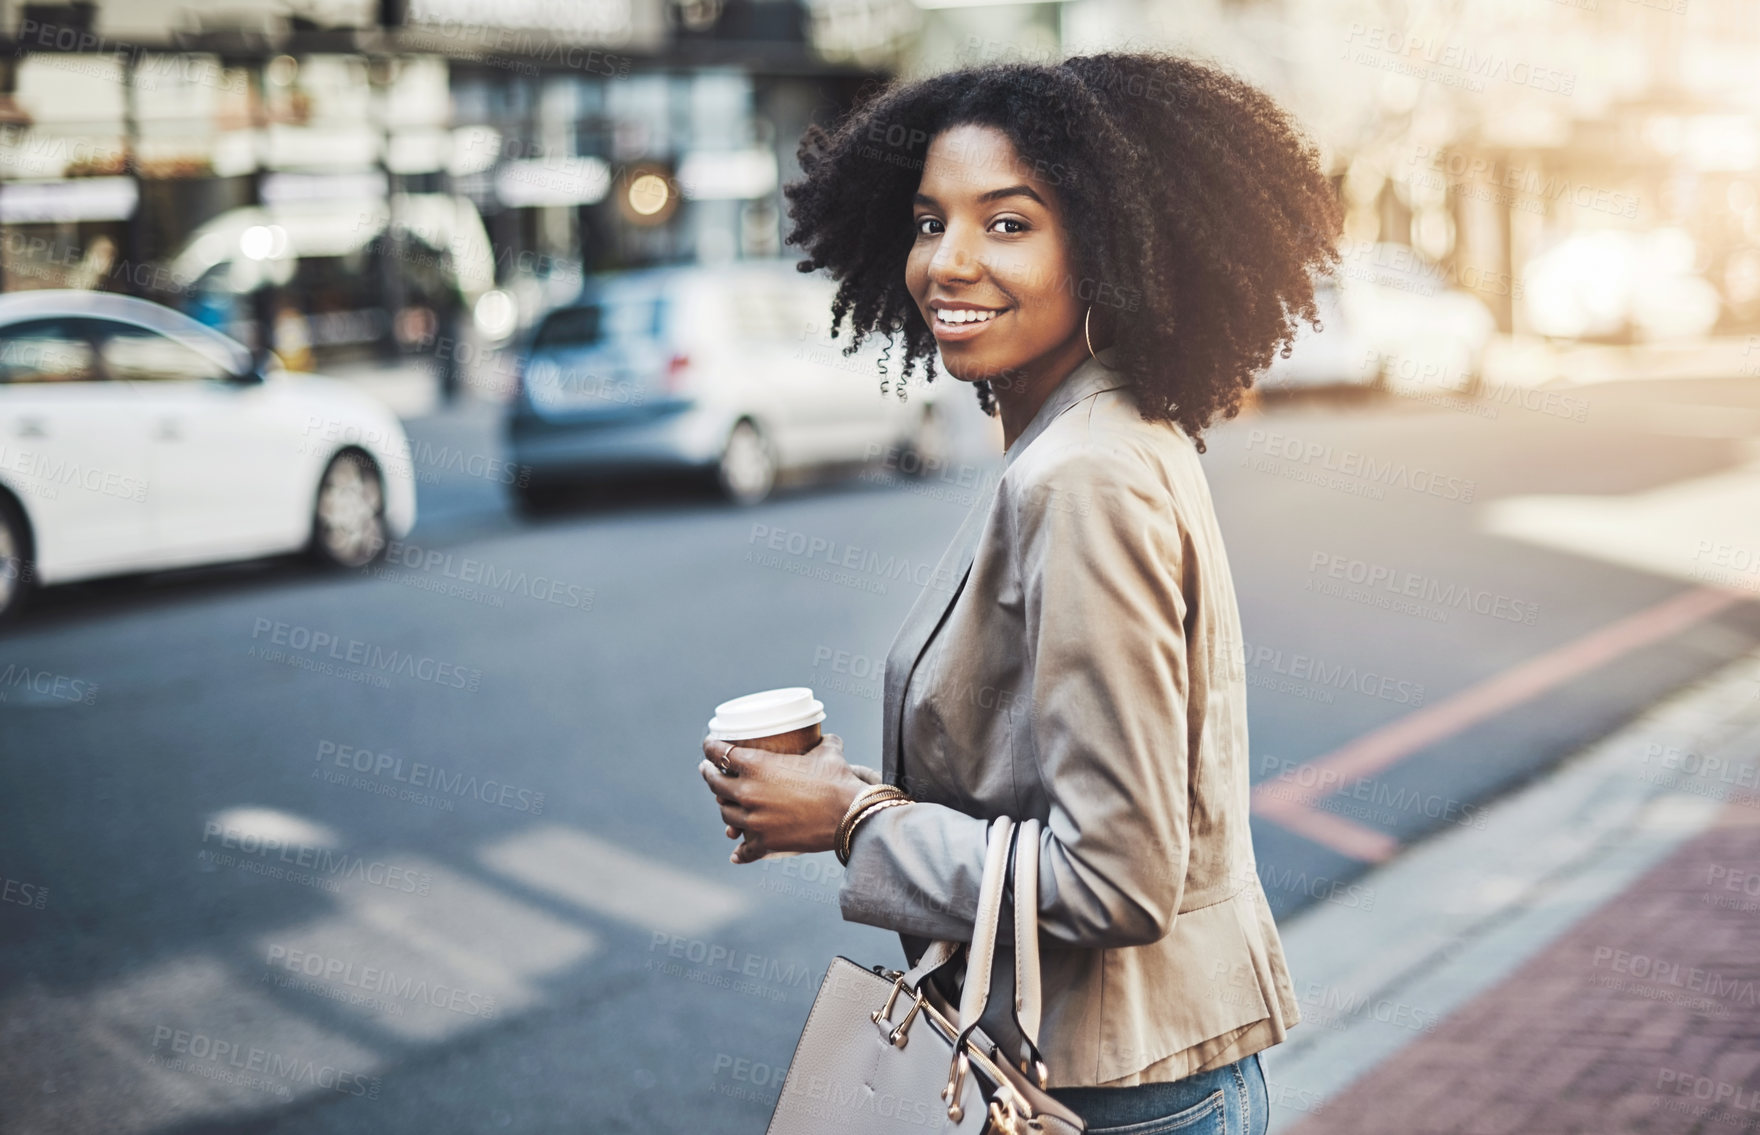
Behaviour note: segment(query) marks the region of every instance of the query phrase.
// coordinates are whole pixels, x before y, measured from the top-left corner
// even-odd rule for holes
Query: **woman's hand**
[[[835,734],[826,734],[818,747],[802,755],[775,753],[705,737],[700,771],[718,801],[729,838],[745,838],[731,857],[734,863],[752,863],[770,852],[815,852],[833,850],[837,829],[852,800],[867,784],[844,759],[842,738]]]

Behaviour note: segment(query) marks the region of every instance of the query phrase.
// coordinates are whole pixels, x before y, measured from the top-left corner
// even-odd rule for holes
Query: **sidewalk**
[[[1441,1132],[1525,1135],[1760,1132],[1760,652],[1681,692],[1485,814],[1483,827],[1463,826],[1428,841],[1361,880],[1371,902],[1350,907],[1323,904],[1288,923],[1283,932],[1305,1021],[1264,1057],[1277,1132],[1311,1135]]]

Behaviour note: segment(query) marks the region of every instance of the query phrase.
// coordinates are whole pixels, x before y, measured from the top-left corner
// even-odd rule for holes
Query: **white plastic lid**
[[[709,724],[710,735],[720,740],[742,740],[776,735],[821,722],[825,719],[824,704],[815,698],[810,687],[791,687],[758,692],[719,704]]]

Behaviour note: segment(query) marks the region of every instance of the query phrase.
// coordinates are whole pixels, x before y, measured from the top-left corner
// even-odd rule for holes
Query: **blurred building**
[[[659,262],[780,256],[785,220],[780,186],[797,171],[793,146],[808,122],[834,117],[886,54],[887,36],[864,23],[868,7],[809,8],[799,0],[493,0],[349,2],[198,4],[168,0],[7,6],[2,17],[13,49],[0,55],[0,280],[5,288],[98,287],[154,296],[254,340],[262,327],[289,361],[407,351],[472,321],[492,339],[579,287],[583,273]]]
[[[1443,286],[1480,297],[1505,335],[1620,342],[1667,341],[1760,331],[1760,7],[1749,0],[1483,0],[1390,6],[1360,0],[398,0],[113,1],[0,8],[12,51],[0,53],[0,276],[6,288],[88,285],[157,295],[248,336],[269,326],[285,356],[382,353],[433,340],[462,319],[494,337],[576,289],[583,273],[660,262],[778,256],[787,222],[780,186],[797,173],[794,149],[807,122],[831,120],[867,82],[999,59],[1052,62],[1069,52],[1156,44],[1219,61],[1276,94],[1317,138],[1346,208],[1346,262],[1402,248]]]

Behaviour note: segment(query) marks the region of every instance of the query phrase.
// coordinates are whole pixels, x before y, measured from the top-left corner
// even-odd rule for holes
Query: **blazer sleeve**
[[[1146,457],[1127,450],[1087,449],[1063,454],[1008,502],[1024,608],[1025,652],[1031,660],[1031,737],[1051,810],[1041,836],[1040,925],[1045,936],[1070,945],[1109,948],[1148,944],[1165,936],[1180,905],[1189,854],[1186,599],[1182,584],[1191,559],[1171,495]],[[839,897],[844,918],[926,937],[970,941],[988,832],[986,821],[938,804],[919,803],[881,811],[858,830]]]

